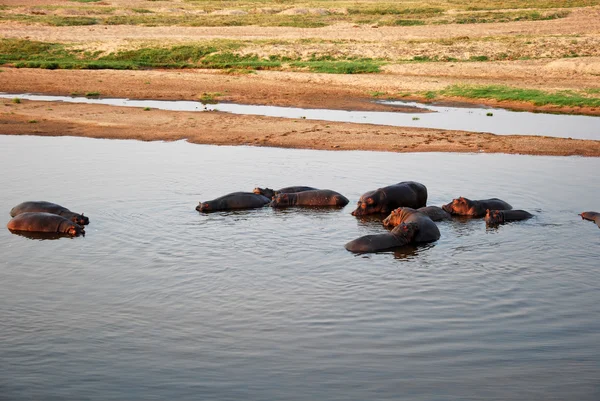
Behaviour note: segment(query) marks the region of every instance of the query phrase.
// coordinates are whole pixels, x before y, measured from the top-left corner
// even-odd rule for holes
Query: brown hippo
[[[442,209],[452,215],[468,216],[473,217],[484,217],[487,209],[494,210],[511,210],[513,206],[497,198],[493,198],[484,200],[470,200],[464,197],[460,197],[452,201],[452,202],[442,206]]]
[[[527,211],[521,210],[489,210],[489,208],[486,212],[485,221],[487,226],[497,225],[512,221],[519,221],[528,219],[534,216]]]
[[[386,214],[397,208],[402,206],[416,208],[425,207],[427,199],[427,188],[421,183],[411,181],[407,181],[364,193],[360,198],[358,202],[357,207],[352,213],[353,216],[361,216],[379,213]]]
[[[412,223],[417,224],[418,230],[414,238],[414,242],[420,243],[423,242],[429,242],[434,241],[440,238],[440,232],[437,226],[430,217],[423,213],[411,208],[405,207],[395,209],[383,222],[384,227],[396,227],[403,223],[407,224]]]
[[[591,211],[587,211],[580,214],[579,215],[583,218],[581,219],[592,221],[596,223],[599,228],[600,228],[600,213]]]
[[[17,215],[8,222],[7,227],[10,231],[19,232],[57,233],[72,236],[84,235],[85,233],[84,228],[76,224],[64,217],[54,214],[42,212],[26,212]]]
[[[12,218],[22,213],[29,212],[41,212],[55,214],[66,218],[79,225],[85,225],[89,224],[89,218],[81,214],[77,214],[62,206],[52,203],[44,201],[27,201],[29,202],[24,202],[12,208],[10,214]]]
[[[361,237],[349,242],[345,246],[346,250],[356,253],[367,253],[384,251],[403,246],[413,243],[415,237],[418,232],[418,223],[404,223],[394,228],[391,232],[382,234],[368,235]]]
[[[268,198],[262,195],[248,192],[234,192],[206,202],[200,202],[196,209],[198,212],[208,212],[228,210],[259,208],[264,206],[270,202]]]
[[[276,195],[271,203],[271,207],[275,208],[293,206],[310,206],[314,207],[329,206],[333,206],[342,207],[348,204],[349,200],[344,196],[332,190],[312,190],[295,193],[287,193]]]
[[[269,188],[261,188],[257,187],[252,191],[256,194],[260,194],[272,200],[276,195],[286,193],[295,193],[313,190],[317,190],[317,188],[310,187],[306,186],[294,186],[292,187],[286,187],[278,190],[274,190]]]
[[[427,206],[416,209],[418,211],[425,214],[430,217],[434,221],[438,221],[449,220],[453,218],[448,212],[444,211],[441,207],[435,206]]]

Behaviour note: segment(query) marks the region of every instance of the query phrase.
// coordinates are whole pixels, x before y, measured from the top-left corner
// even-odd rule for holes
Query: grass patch
[[[85,95],[85,97],[98,97],[100,96],[100,92],[95,91],[93,92],[87,92]]]
[[[203,93],[199,98],[200,102],[204,104],[215,104],[219,103],[217,98],[222,95],[221,93],[217,92],[215,93]]]
[[[528,102],[537,106],[550,105],[565,107],[600,107],[600,97],[594,97],[570,91],[547,92],[534,89],[525,89],[513,88],[505,86],[475,86],[453,85],[439,92],[441,95],[481,99],[492,99],[500,101],[513,101]]]
[[[13,98],[12,101],[12,103],[19,104],[21,103],[21,99],[19,98]]]
[[[297,61],[290,63],[290,66],[299,69],[307,69],[312,72],[336,74],[351,74],[374,73],[380,72],[381,62],[370,60],[347,60],[342,61],[322,60],[314,61]]]
[[[471,14],[464,16],[460,16],[455,19],[450,21],[459,24],[466,24],[489,23],[502,22],[525,21],[533,21],[550,20],[563,18],[569,15],[568,11],[551,12],[541,13],[537,11],[521,11],[517,12],[495,12]]]
[[[393,25],[400,26],[414,26],[425,25],[425,22],[421,20],[412,20],[398,19],[400,20],[395,20],[393,23]]]

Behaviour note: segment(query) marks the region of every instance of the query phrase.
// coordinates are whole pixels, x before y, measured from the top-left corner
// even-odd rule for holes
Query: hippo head
[[[71,220],[76,224],[81,226],[89,224],[89,218],[87,217],[82,213],[83,214],[75,214],[72,218]]]
[[[290,206],[291,204],[291,200],[289,194],[285,193],[286,194],[279,194],[274,196],[270,204],[271,207],[279,207]]]
[[[211,207],[210,202],[200,202],[198,206],[196,208],[197,211],[202,212],[207,212],[211,211]]]
[[[391,233],[395,236],[400,239],[407,244],[413,241],[414,238],[417,233],[418,229],[418,224],[413,222],[411,223],[402,223],[394,228]]]
[[[491,210],[487,209],[486,212],[485,221],[487,225],[496,225],[504,223],[504,215],[501,211],[497,210]]]
[[[415,212],[413,208],[401,207],[392,211],[388,217],[383,220],[383,225],[386,227],[391,228],[395,227],[399,225],[410,215]]]
[[[463,197],[458,197],[460,198],[455,199],[451,202],[447,204],[442,206],[443,210],[453,215],[469,215],[473,214],[473,209],[472,211],[473,206],[472,201],[468,199]]]
[[[381,201],[382,196],[384,196],[383,192],[379,190],[368,192],[362,195],[357,203],[357,207],[351,214],[354,216],[362,216],[370,214],[379,213],[384,213],[387,211],[385,205]]]
[[[64,233],[70,236],[81,236],[79,235],[85,236],[85,231],[83,227],[77,224],[70,224],[65,228],[64,229]]]
[[[273,189],[267,188],[262,188],[256,187],[253,191],[253,193],[262,195],[268,198],[269,199],[273,199],[273,198],[276,194],[276,193]]]

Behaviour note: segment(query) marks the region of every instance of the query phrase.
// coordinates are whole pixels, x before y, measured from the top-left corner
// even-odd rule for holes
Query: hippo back
[[[200,202],[196,210],[204,212],[228,210],[243,209],[258,208],[263,206],[270,202],[268,198],[262,195],[248,192],[235,192],[220,197],[210,201]]]
[[[420,207],[417,211],[422,213],[430,217],[434,221],[438,221],[449,220],[453,218],[448,212],[444,211],[441,207],[435,206]]]
[[[53,233],[68,233],[70,228],[75,228],[78,234],[84,233],[84,229],[71,221],[63,217],[56,214],[41,212],[25,212],[19,214],[10,220],[7,225],[7,228],[12,231],[38,232]]]
[[[398,207],[408,207],[416,209],[425,206],[428,198],[427,188],[423,184],[412,181],[406,181],[390,186],[382,188],[389,202],[390,211]]]
[[[406,207],[402,207],[394,210],[390,216],[384,220],[384,225],[391,226],[397,226],[404,224],[416,223],[418,226],[418,230],[414,238],[414,242],[420,243],[423,242],[431,242],[440,239],[440,233],[437,226],[430,217],[421,212],[411,208]],[[390,224],[387,222],[393,222]]]
[[[289,194],[294,196],[296,200],[295,205],[304,206],[344,206],[348,204],[349,200],[341,194],[335,191],[334,190],[310,190]]]
[[[59,214],[66,212],[70,212],[67,208],[50,202],[42,201],[28,201],[20,204],[12,208],[10,213],[11,217],[14,217],[21,213],[32,212]]]

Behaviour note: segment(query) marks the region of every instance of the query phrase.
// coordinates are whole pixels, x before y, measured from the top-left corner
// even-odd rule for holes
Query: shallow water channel
[[[0,399],[15,400],[428,400],[598,400],[600,396],[600,229],[576,216],[580,211],[600,209],[599,158],[522,156],[497,154],[403,154],[368,152],[337,152],[195,145],[184,142],[141,142],[125,140],[0,136],[0,224],[7,224],[11,207],[25,200],[52,200],[91,217],[85,238],[39,241],[0,231]],[[536,215],[530,220],[486,230],[483,220],[440,222],[441,240],[422,247],[357,257],[342,246],[358,236],[385,231],[378,220],[358,220],[349,214],[362,192],[403,180],[416,180],[428,186],[430,204],[439,205],[461,195],[473,198],[499,197]],[[251,190],[257,185],[277,188],[289,185],[308,185],[338,190],[352,201],[342,210],[269,209],[201,214],[193,210],[198,202],[239,190]]]
[[[12,94],[0,93],[0,98],[19,98],[38,101],[60,101],[74,103],[99,104],[126,107],[152,108],[175,111],[219,111],[236,114],[256,115],[287,118],[383,125],[471,131],[490,133],[500,135],[529,135],[600,140],[600,116],[565,115],[509,111],[504,109],[442,106],[412,102],[392,101],[380,102],[386,104],[414,108],[416,113],[410,113],[394,111],[386,112],[333,110],[327,109],[308,109],[273,106],[247,105],[229,103],[205,104],[195,101],[140,100],[112,98],[95,98],[25,94]]]

